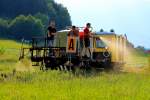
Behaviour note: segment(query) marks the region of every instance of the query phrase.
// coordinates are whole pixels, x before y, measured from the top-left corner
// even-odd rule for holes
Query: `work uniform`
[[[90,47],[90,37],[89,33],[90,33],[89,29],[86,27],[84,30],[84,39],[85,47]]]
[[[48,34],[47,41],[48,39],[48,45],[49,47],[53,47],[54,45],[54,33],[56,33],[56,29],[50,26],[48,28],[49,33]]]

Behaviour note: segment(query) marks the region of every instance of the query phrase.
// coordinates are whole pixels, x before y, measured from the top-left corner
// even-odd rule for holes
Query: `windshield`
[[[97,40],[96,38],[96,48],[105,48],[106,46],[106,45],[102,40],[98,38]]]

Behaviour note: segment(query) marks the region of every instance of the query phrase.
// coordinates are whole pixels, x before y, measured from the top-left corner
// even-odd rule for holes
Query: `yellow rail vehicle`
[[[110,60],[109,62],[110,66],[121,66],[125,63],[126,49],[126,44],[127,40],[126,36],[120,35],[114,34],[116,33],[108,32],[110,33],[106,32],[102,32],[100,33],[96,33],[98,34],[94,35],[93,42],[93,54],[95,54],[94,56],[98,56],[100,55],[106,58],[109,58]],[[96,57],[94,57],[95,60]]]
[[[46,44],[48,43],[47,37],[34,37],[32,41],[32,44],[30,48],[24,48],[20,49],[22,50],[20,57],[20,59],[24,58],[25,52],[23,51],[28,50],[30,51],[30,55],[31,61],[34,63],[38,63],[35,65],[40,65],[43,70],[43,68],[58,69],[71,69],[73,70],[77,68],[85,69],[89,69],[94,68],[99,69],[103,68],[104,69],[111,69],[124,64],[125,63],[126,49],[126,44],[127,40],[126,36],[120,35],[118,35],[113,32],[98,32],[94,33],[92,37],[90,39],[90,57],[86,58],[83,57],[81,53],[84,48],[83,46],[81,49],[80,44],[80,39],[74,38],[67,36],[69,30],[61,30],[63,31],[59,31],[55,39],[56,45],[52,47],[50,47]],[[83,34],[83,29],[79,30],[79,34]],[[72,42],[70,43],[69,43],[69,39],[75,39],[77,40],[70,40]],[[69,49],[68,51],[68,46],[71,46],[71,52]],[[63,67],[66,66],[67,66],[67,68]],[[78,46],[76,45],[77,43],[78,45]],[[77,42],[78,40],[78,44]]]

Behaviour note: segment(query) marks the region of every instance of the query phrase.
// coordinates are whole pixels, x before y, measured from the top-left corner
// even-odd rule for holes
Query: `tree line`
[[[40,36],[44,34],[47,27],[50,21],[51,20],[55,20],[57,30],[59,30],[71,25],[71,19],[67,9],[63,5],[59,4],[58,4],[52,0],[0,0],[0,37],[2,38],[6,38],[19,39],[24,38],[29,40],[33,37],[31,36]]]

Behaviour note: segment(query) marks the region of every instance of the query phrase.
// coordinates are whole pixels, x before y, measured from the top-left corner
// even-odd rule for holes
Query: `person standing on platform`
[[[48,30],[47,39],[48,43],[48,47],[53,47],[54,45],[54,39],[56,35],[55,21],[51,21],[50,24],[47,29]]]
[[[71,30],[68,32],[68,36],[70,36],[75,37],[76,41],[76,49],[77,47],[76,51],[77,55],[79,51],[79,31],[77,27],[76,26],[72,26]]]
[[[83,40],[85,49],[84,56],[82,57],[86,58],[90,58],[91,57],[90,44],[90,39],[92,36],[92,34],[90,30],[91,26],[91,25],[92,24],[88,23],[87,22],[86,27],[84,30],[84,35]]]

